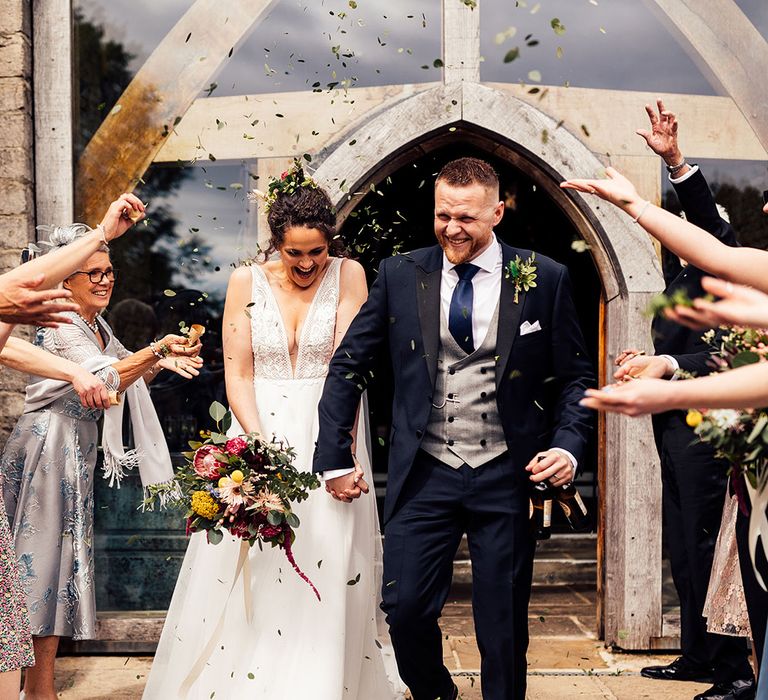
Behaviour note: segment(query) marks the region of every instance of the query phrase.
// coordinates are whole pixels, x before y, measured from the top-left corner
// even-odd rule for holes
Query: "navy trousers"
[[[386,614],[400,674],[416,700],[450,699],[454,684],[443,662],[442,639],[438,621],[449,593],[454,557],[463,534],[467,534],[473,577],[472,598],[475,627],[481,658],[483,700],[524,700],[526,692],[526,655],[528,644],[528,611],[535,544],[529,528],[529,474],[507,453],[474,470],[466,464],[456,470],[420,450],[394,513],[385,527],[383,593],[382,608]]]

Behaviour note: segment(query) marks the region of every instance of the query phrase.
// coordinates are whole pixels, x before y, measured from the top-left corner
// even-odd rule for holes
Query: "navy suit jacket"
[[[664,318],[655,318],[652,327],[655,355],[665,354],[675,356],[682,370],[703,376],[712,372],[711,349],[701,338],[704,331],[696,331]],[[734,231],[730,224],[722,218],[717,210],[715,200],[702,173],[698,171],[682,182],[673,184],[682,208],[690,222],[707,231],[727,245],[732,246],[738,245]],[[687,265],[673,278],[667,280],[666,294],[671,294],[678,289],[684,289],[692,300],[705,294],[700,283],[705,272],[691,265]]]
[[[314,472],[352,466],[350,434],[359,400],[377,356],[386,351],[395,377],[386,498],[384,516],[385,523],[392,515],[422,439],[431,412],[439,346],[442,249],[437,245],[383,260],[367,300],[351,324],[331,362],[319,408],[319,431],[314,460]],[[497,342],[496,388],[498,409],[510,455],[522,469],[538,451],[556,446],[568,450],[580,461],[592,426],[591,412],[578,404],[588,386],[593,385],[593,371],[579,326],[566,267],[537,254],[537,287],[520,294],[519,303],[514,304],[514,282],[502,277]],[[517,254],[525,261],[531,251],[516,249],[502,243],[504,268]],[[518,332],[523,321],[538,322],[543,330],[521,336]]]
[[[666,354],[675,357],[681,369],[698,376],[710,374],[714,369],[711,346],[702,340],[703,330],[693,330],[668,319],[658,317],[653,320],[652,327],[654,350],[656,355]],[[717,209],[715,200],[702,173],[698,171],[682,182],[673,184],[681,206],[689,221],[707,231],[727,245],[738,246],[735,232],[729,223],[722,218]],[[665,291],[668,296],[678,289],[684,289],[692,300],[705,294],[701,284],[702,278],[706,273],[690,264],[680,270],[676,276],[665,280],[667,284]],[[683,423],[684,411],[676,410],[652,416],[657,445],[661,451],[662,430],[669,427],[679,428],[688,432]],[[722,331],[716,330],[716,339],[722,335]]]

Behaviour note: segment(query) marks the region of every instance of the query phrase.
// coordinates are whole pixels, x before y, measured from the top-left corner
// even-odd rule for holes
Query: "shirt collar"
[[[470,262],[478,267],[482,270],[488,272],[494,272],[499,262],[501,255],[501,246],[494,232],[492,242],[484,252]],[[457,266],[453,263],[451,263],[443,251],[443,269],[447,271],[451,271]]]

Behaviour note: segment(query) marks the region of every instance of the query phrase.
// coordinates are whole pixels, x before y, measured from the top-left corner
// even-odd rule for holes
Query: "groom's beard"
[[[449,262],[454,265],[460,264],[471,260],[481,253],[491,243],[492,232],[489,232],[488,236],[482,239],[474,238],[464,233],[448,236],[443,233],[435,231],[436,237]],[[461,245],[453,245],[452,242],[462,242]]]

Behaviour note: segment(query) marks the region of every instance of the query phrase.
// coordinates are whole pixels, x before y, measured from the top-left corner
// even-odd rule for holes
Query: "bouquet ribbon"
[[[221,614],[213,632],[205,646],[192,666],[189,673],[180,687],[180,697],[186,697],[208,662],[224,629],[228,602],[242,574],[243,582],[243,597],[246,619],[250,624],[252,617],[251,575],[249,554],[250,546],[247,541],[241,540],[239,554],[231,586],[227,592]]]

